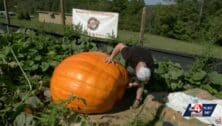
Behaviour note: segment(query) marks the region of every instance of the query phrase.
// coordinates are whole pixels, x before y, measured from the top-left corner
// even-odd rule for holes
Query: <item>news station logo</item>
[[[193,104],[189,104],[183,116],[186,117],[195,117],[193,116],[197,117],[195,116],[204,117],[210,117],[213,113],[215,109],[217,104],[208,104],[197,103]]]

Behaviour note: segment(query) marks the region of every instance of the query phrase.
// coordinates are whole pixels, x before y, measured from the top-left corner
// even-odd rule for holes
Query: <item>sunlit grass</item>
[[[145,33],[144,38],[144,45],[148,47],[163,49],[173,51],[185,53],[190,54],[197,54],[197,55],[201,54],[205,46],[202,44],[193,42],[189,42],[178,40],[160,36],[147,33]],[[56,24],[47,23],[39,22],[37,18],[34,18],[30,21],[23,20],[19,20],[15,18],[12,18],[11,20],[11,24],[16,25],[23,26],[23,27],[39,29],[41,31],[53,32],[58,33],[63,33],[64,31],[64,29],[62,25]],[[127,42],[138,43],[139,39],[139,34],[138,32],[134,32],[123,30],[119,30],[118,33],[119,41],[125,43],[123,42]],[[222,58],[222,47],[218,46],[213,46],[212,53],[214,57],[218,58]],[[1,18],[0,17],[0,22],[5,22],[5,19]]]

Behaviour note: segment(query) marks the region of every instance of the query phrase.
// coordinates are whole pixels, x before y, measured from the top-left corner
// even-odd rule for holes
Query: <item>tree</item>
[[[121,10],[120,15],[120,19],[119,23],[120,25],[120,29],[122,29],[134,31],[139,31],[140,27],[140,23],[142,11],[142,9],[145,5],[144,0],[132,0],[128,1],[128,0],[124,2],[123,1],[121,2],[119,1],[118,3],[117,1],[112,4],[117,4],[115,5],[119,8],[114,8],[114,10],[117,9],[117,10],[119,9]]]
[[[112,0],[112,11],[119,12],[120,13],[127,8],[127,6],[129,2],[128,0]]]

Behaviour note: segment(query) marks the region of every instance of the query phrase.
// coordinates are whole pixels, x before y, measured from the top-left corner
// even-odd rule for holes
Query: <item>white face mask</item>
[[[137,70],[136,75],[138,79],[138,80],[143,81],[149,81],[151,74],[151,72],[149,68],[145,67],[140,67],[138,71]]]

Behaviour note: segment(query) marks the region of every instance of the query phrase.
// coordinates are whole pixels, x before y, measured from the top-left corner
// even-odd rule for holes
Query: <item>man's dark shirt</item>
[[[126,62],[126,67],[129,66],[130,66],[135,69],[135,68],[138,63],[142,61],[146,63],[147,67],[150,68],[152,73],[154,72],[154,62],[150,52],[149,49],[142,47],[138,46],[135,46],[131,47],[124,47],[121,52],[122,55]]]

